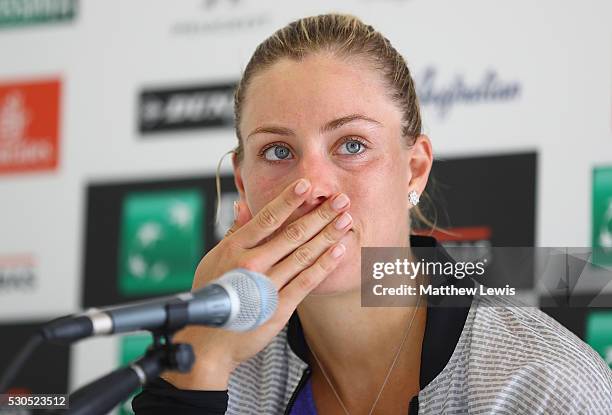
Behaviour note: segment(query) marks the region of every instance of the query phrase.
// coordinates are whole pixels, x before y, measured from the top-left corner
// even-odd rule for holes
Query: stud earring
[[[419,203],[419,195],[417,191],[413,190],[409,192],[409,200],[412,205],[415,206]]]

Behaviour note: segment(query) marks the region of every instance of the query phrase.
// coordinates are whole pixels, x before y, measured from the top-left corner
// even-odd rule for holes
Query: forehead
[[[246,92],[241,128],[254,128],[265,122],[287,123],[297,128],[316,124],[317,128],[334,117],[358,113],[376,119],[387,126],[399,125],[401,114],[397,107],[388,96],[389,92],[384,83],[382,76],[362,59],[342,59],[328,55],[316,54],[307,57],[300,62],[284,58],[254,76]]]

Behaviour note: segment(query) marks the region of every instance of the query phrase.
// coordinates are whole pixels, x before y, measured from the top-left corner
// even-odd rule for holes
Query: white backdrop
[[[454,102],[443,115],[435,104],[423,105],[426,133],[431,137],[436,157],[535,150],[538,154],[536,241],[539,246],[590,246],[592,168],[612,163],[612,2],[604,0],[530,1],[494,2],[483,0],[362,0],[328,1],[185,0],[178,1],[146,0],[81,1],[75,20],[65,23],[3,29],[0,33],[0,85],[51,77],[61,79],[60,162],[57,171],[0,175],[0,254],[32,254],[36,259],[36,284],[33,290],[0,292],[0,320],[42,318],[72,312],[80,305],[85,214],[85,187],[90,182],[212,174],[220,156],[236,144],[232,130],[224,129],[157,134],[155,139],[144,140],[137,129],[137,95],[145,87],[231,82],[237,80],[257,44],[291,20],[308,15],[334,11],[353,13],[385,34],[406,59],[417,83],[428,68],[435,70],[434,90],[445,90],[460,76],[466,85],[479,85],[491,70],[500,83],[518,85],[518,94],[508,101]],[[117,365],[114,338],[82,342],[73,353],[71,384],[73,388]]]

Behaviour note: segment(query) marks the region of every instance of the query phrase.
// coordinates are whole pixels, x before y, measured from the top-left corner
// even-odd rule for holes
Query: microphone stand
[[[151,332],[153,336],[153,344],[148,349],[144,356],[127,366],[118,369],[88,384],[69,395],[69,408],[60,413],[67,415],[92,415],[105,414],[130,395],[134,390],[159,376],[164,370],[176,370],[183,373],[189,372],[196,358],[190,344],[172,344],[172,337],[175,332],[186,326],[188,319],[187,308],[188,304],[182,301],[166,304],[167,318],[166,323],[163,328]]]

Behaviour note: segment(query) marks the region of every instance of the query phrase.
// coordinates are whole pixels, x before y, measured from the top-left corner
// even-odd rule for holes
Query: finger
[[[232,236],[235,243],[244,248],[250,248],[256,245],[263,239],[271,234],[282,225],[291,214],[294,211],[303,203],[307,194],[310,189],[310,182],[305,179],[300,179],[290,185],[278,196],[261,209],[250,221],[236,231]]]
[[[340,236],[348,225],[352,224],[352,218],[348,213],[341,215],[342,219],[337,215],[350,207],[350,201],[347,195],[341,193],[322,204],[317,208],[286,226],[282,231],[271,240],[252,250],[253,255],[261,258],[263,269],[268,269],[302,245],[309,241],[336,218],[337,227],[328,227],[324,232],[325,240],[331,242],[320,248],[309,265],[326,249],[333,243],[337,242],[336,236]]]
[[[234,213],[235,217],[232,226],[228,230],[225,235],[225,238],[232,234],[241,227],[249,221],[252,217],[247,205],[241,200],[237,200],[234,205]]]
[[[295,309],[303,299],[323,281],[337,266],[345,254],[346,248],[342,243],[338,243],[329,249],[322,255],[317,260],[314,264],[300,273],[279,292],[279,301],[285,301],[290,309]]]
[[[334,244],[338,242],[352,227],[353,221],[351,215],[347,212],[343,212],[335,221],[328,225],[315,237],[305,244],[299,247],[279,263],[273,266],[267,273],[275,284],[279,290],[296,275],[314,264],[319,257]]]

